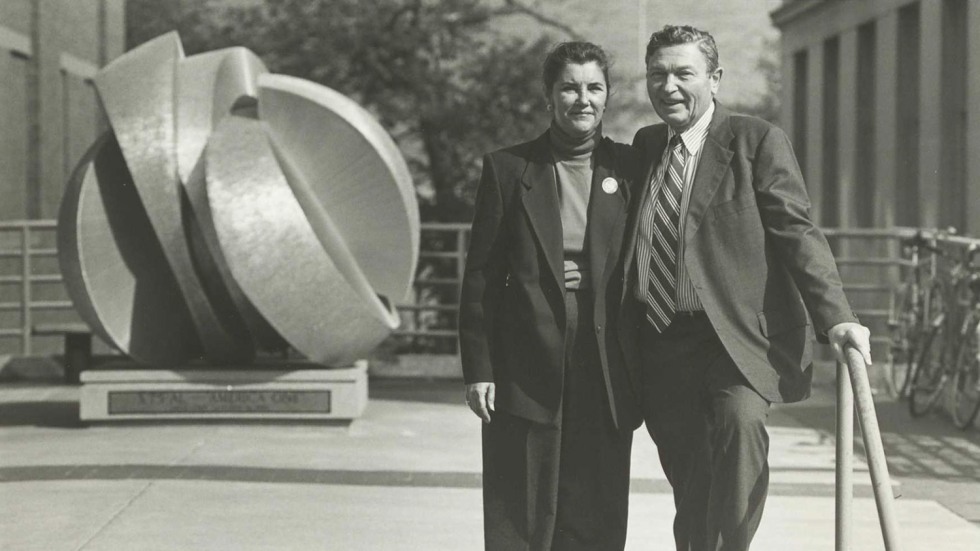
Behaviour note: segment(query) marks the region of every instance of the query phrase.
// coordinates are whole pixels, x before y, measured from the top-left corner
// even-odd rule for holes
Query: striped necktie
[[[667,169],[657,196],[651,241],[651,255],[647,288],[647,318],[658,332],[663,332],[670,324],[676,311],[676,275],[679,234],[679,216],[683,185],[684,160],[683,145],[679,135],[674,135],[668,146],[670,151]]]

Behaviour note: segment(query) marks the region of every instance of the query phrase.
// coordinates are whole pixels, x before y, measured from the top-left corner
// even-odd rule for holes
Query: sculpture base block
[[[81,374],[80,403],[80,417],[82,421],[153,420],[350,420],[360,417],[366,407],[368,398],[367,361],[358,361],[353,366],[342,368],[327,368],[306,362],[285,361],[238,368],[218,369],[194,366],[172,370],[137,369],[131,364],[106,365],[97,370],[86,371]]]

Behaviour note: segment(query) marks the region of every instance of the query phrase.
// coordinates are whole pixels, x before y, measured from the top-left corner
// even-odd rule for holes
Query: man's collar
[[[689,154],[694,155],[698,153],[705,141],[715,110],[715,104],[713,100],[707,109],[692,126],[680,134],[680,138]],[[668,126],[668,141],[678,133]]]

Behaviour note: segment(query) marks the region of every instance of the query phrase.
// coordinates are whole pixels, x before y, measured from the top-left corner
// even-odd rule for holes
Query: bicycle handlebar
[[[901,240],[900,242],[903,247],[913,247],[925,250],[934,254],[941,255],[945,254],[943,250],[935,245],[932,244],[935,238],[933,237],[928,237],[921,229],[912,236]]]
[[[971,263],[980,251],[980,244],[975,242],[970,244],[969,244],[966,251],[967,261]]]

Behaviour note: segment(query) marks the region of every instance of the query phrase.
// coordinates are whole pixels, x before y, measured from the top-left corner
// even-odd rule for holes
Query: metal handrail
[[[57,226],[57,221],[54,219],[24,219],[22,220],[0,221],[0,230],[18,230],[22,228],[37,229],[49,229],[54,230]]]
[[[848,344],[845,348],[846,364],[837,362],[837,402],[835,524],[835,551],[848,551],[852,548],[851,527],[853,488],[853,418],[856,411],[861,429],[881,528],[886,551],[900,551],[900,541],[897,519],[894,509],[894,497],[868,376],[867,367],[861,354]]]

